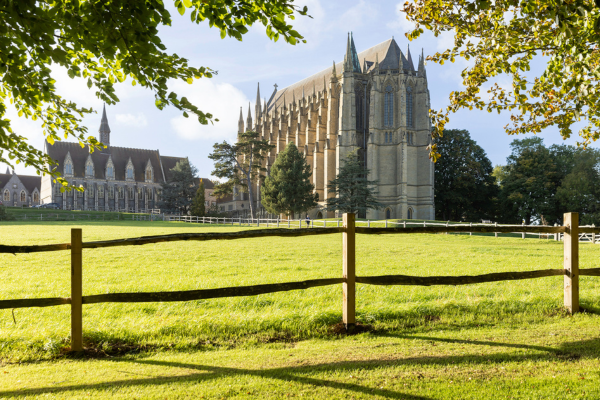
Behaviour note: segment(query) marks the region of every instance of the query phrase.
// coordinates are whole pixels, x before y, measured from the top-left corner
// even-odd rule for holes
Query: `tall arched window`
[[[89,163],[86,167],[86,175],[89,176],[93,176],[93,166],[90,164]]]
[[[412,208],[409,208],[407,214],[407,219],[413,219],[413,212]]]
[[[384,108],[384,126],[389,127],[393,126],[394,122],[393,119],[393,109],[394,111],[393,102],[393,93],[392,86],[388,85],[385,89]]]
[[[127,170],[127,179],[133,179],[133,169],[132,167],[128,167]]]
[[[9,190],[5,190],[4,192],[3,201],[8,202],[10,201],[10,192]]]
[[[71,163],[66,163],[64,168],[65,174],[66,175],[71,175],[73,174],[73,170],[72,165]]]
[[[409,127],[413,127],[413,98],[412,87],[409,86],[406,91],[406,106],[407,122],[407,126]]]
[[[38,192],[34,192],[33,197],[33,201],[34,203],[38,203],[39,201],[39,194]]]
[[[20,201],[22,202],[26,202],[26,193],[25,191],[21,191],[20,196]]]

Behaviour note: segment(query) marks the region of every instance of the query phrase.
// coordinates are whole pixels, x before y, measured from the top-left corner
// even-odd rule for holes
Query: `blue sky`
[[[409,42],[404,35],[412,27],[400,12],[403,1],[323,0],[307,0],[299,2],[308,6],[312,19],[299,16],[293,23],[296,29],[305,36],[307,43],[292,46],[282,41],[275,43],[269,40],[262,25],[254,25],[241,42],[230,38],[220,39],[219,31],[209,28],[207,24],[198,25],[190,22],[188,13],[182,17],[173,10],[173,26],[161,29],[161,36],[169,51],[188,58],[191,65],[209,67],[219,72],[211,79],[196,80],[192,85],[174,81],[171,86],[178,94],[186,96],[204,111],[212,114],[221,121],[203,126],[191,118],[186,120],[174,109],[158,110],[154,105],[154,98],[151,92],[126,82],[117,86],[117,94],[122,101],[116,105],[107,107],[112,146],[159,149],[162,155],[187,156],[198,169],[201,176],[209,178],[213,165],[208,156],[215,142],[235,140],[240,107],[243,107],[245,119],[249,101],[253,111],[257,84],[261,85],[261,97],[269,97],[276,83],[280,88],[290,85],[343,59],[348,31],[352,31],[357,50],[362,51],[393,36],[404,52]],[[477,111],[462,111],[452,116],[448,128],[468,129],[473,139],[484,149],[493,164],[503,164],[510,153],[510,143],[515,137],[508,136],[502,128],[509,122],[509,113],[500,115]],[[436,111],[448,104],[448,94],[462,87],[460,73],[467,64],[462,59],[453,64],[438,65],[430,62],[426,65],[432,106]],[[69,79],[64,71],[56,68],[57,85],[61,94],[83,106],[92,107],[101,112],[87,117],[84,121],[90,134],[97,135],[100,122],[102,103],[81,79]],[[452,35],[446,34],[436,38],[428,32],[409,44],[415,61],[422,47],[426,55],[445,50],[453,43]],[[9,116],[17,133],[26,136],[32,145],[42,149],[44,139],[39,124],[16,116],[15,111],[9,111]],[[554,128],[541,134],[547,145],[564,142]],[[17,173],[34,173],[33,169],[17,166]],[[565,142],[573,145],[577,138],[572,138]]]

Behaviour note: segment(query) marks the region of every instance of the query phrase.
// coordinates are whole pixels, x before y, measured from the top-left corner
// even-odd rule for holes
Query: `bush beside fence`
[[[564,219],[566,225],[553,227],[541,226],[499,226],[481,225],[427,226],[395,228],[356,227],[354,214],[344,214],[342,227],[334,227],[299,229],[271,229],[218,233],[192,233],[150,236],[83,243],[81,229],[71,229],[71,243],[30,246],[16,246],[0,245],[0,253],[24,253],[71,250],[71,298],[47,298],[0,300],[0,309],[6,309],[71,305],[71,350],[80,351],[83,347],[82,304],[117,302],[173,302],[226,297],[249,296],[315,287],[342,284],[342,315],[346,329],[351,330],[355,324],[356,296],[356,283],[378,285],[462,285],[489,282],[529,279],[564,275],[564,305],[572,313],[579,311],[579,275],[600,276],[600,268],[579,270],[579,234],[584,233],[599,234],[600,228],[578,226],[578,213],[567,213]],[[191,240],[201,241],[210,240],[228,240],[274,236],[301,236],[343,233],[342,277],[225,288],[183,291],[131,293],[112,293],[83,296],[82,277],[83,249],[89,249]],[[564,236],[564,268],[519,272],[494,273],[474,276],[435,276],[427,277],[400,275],[370,276],[356,276],[356,234],[396,234],[477,232],[481,233],[514,232],[516,228],[525,228],[531,232],[541,234],[560,234]]]

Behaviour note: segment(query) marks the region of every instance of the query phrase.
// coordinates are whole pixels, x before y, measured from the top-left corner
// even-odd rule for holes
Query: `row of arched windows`
[[[72,162],[70,159],[66,159],[64,167],[64,176],[73,176],[74,174]],[[94,177],[94,166],[89,159],[85,167],[85,173],[86,177]],[[106,167],[106,179],[115,179],[114,172],[114,166],[110,162]],[[152,168],[150,164],[146,167],[145,176],[145,182],[153,182],[153,172]],[[134,180],[134,169],[132,164],[128,164],[126,168],[126,180]]]
[[[116,193],[119,199],[124,199],[124,186],[119,186],[107,185],[106,190],[109,199],[114,199]],[[85,195],[88,198],[94,198],[94,187],[90,185],[85,188],[83,192],[74,190],[65,192],[66,196],[70,197],[74,195],[80,198]],[[105,196],[105,189],[104,185],[98,185],[97,190],[98,197],[101,198]],[[146,188],[145,195],[148,200],[152,200],[153,196],[153,191],[151,187]],[[127,187],[129,199],[133,199],[135,194],[134,187]],[[144,192],[143,188],[138,188],[137,193],[138,199],[142,200],[144,197]],[[55,195],[60,195],[59,185],[55,185]],[[10,197],[10,193],[5,190],[5,199]],[[37,197],[37,193],[34,193],[34,202]]]
[[[6,202],[10,202],[10,197],[11,197],[9,189],[5,189],[3,193],[3,201]],[[27,200],[27,195],[26,191],[22,190],[19,197],[21,203],[25,203]],[[39,194],[38,192],[34,192],[32,196],[32,201],[35,203],[39,202]],[[16,202],[17,195],[15,191],[14,199]]]
[[[412,207],[409,207],[407,211],[407,219],[413,219],[414,217],[414,213]],[[389,208],[388,207],[385,211],[385,219],[391,219],[391,209]]]

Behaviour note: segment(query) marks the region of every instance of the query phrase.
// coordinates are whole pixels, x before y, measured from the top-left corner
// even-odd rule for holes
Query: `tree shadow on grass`
[[[315,371],[339,376],[341,372],[376,370],[384,367],[405,366],[419,367],[434,366],[486,364],[506,362],[521,363],[532,361],[553,361],[572,362],[582,358],[597,358],[600,354],[600,338],[565,343],[557,347],[553,347],[490,341],[451,339],[431,336],[396,335],[387,335],[404,339],[461,344],[473,346],[488,346],[504,348],[529,350],[535,354],[496,353],[483,355],[479,354],[469,354],[454,356],[440,356],[412,357],[393,359],[372,359],[356,361],[349,361],[267,369],[235,368],[188,363],[139,359],[113,359],[114,363],[127,363],[158,366],[169,368],[182,368],[198,371],[185,375],[169,376],[167,370],[165,375],[146,378],[128,379],[89,384],[46,387],[5,391],[0,391],[0,397],[10,398],[48,394],[57,394],[75,391],[104,390],[112,392],[118,387],[140,387],[152,385],[160,386],[177,382],[192,382],[196,384],[209,383],[213,380],[231,376],[248,376],[287,382],[292,382],[313,387],[321,387],[359,394],[393,399],[397,398],[417,400],[426,400],[431,398],[423,396],[414,395],[384,388],[310,377]]]

